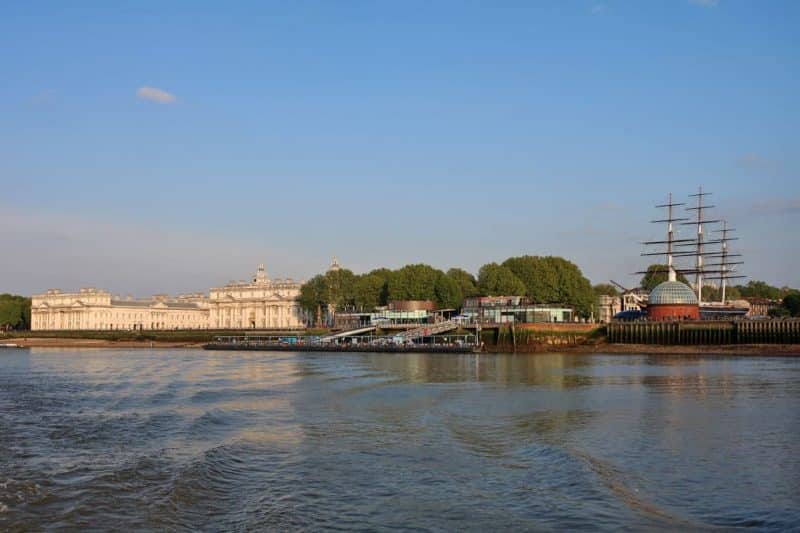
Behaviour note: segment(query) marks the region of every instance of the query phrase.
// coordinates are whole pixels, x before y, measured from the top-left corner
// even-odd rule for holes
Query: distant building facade
[[[622,311],[638,311],[647,306],[649,296],[649,292],[641,288],[637,288],[630,291],[626,291],[622,296]]]
[[[33,296],[31,303],[31,331],[50,330],[153,330],[176,329],[203,329],[208,327],[208,316],[207,299],[203,294],[189,295],[172,298],[160,294],[148,299],[118,298],[101,289],[85,288],[73,293],[52,289],[43,294]]]
[[[611,321],[617,313],[628,311],[639,311],[646,307],[648,301],[649,293],[643,289],[638,288],[636,289],[627,291],[622,294],[617,296],[603,295],[599,295],[597,300],[598,312],[597,321],[603,323],[607,323]]]
[[[307,317],[297,300],[299,296],[302,283],[293,281],[291,278],[270,280],[263,265],[259,265],[256,275],[251,282],[231,282],[223,287],[211,289],[209,297],[209,327],[216,329],[276,329],[301,328],[305,326]]]
[[[761,318],[769,316],[770,311],[780,306],[782,302],[781,300],[773,300],[766,298],[756,298],[752,297],[744,299],[749,305],[749,309],[747,313],[747,317],[754,318]]]
[[[623,302],[622,297],[618,296],[603,295],[599,295],[597,304],[598,306],[598,321],[602,323],[609,323],[615,315],[623,310],[622,308]]]
[[[101,289],[85,288],[77,292],[63,292],[54,288],[31,298],[31,329],[35,331],[54,330],[163,330],[186,329],[283,329],[305,327],[306,316],[297,301],[302,283],[288,279],[269,279],[262,264],[251,282],[232,282],[220,288],[211,288],[209,297],[202,293],[177,296],[157,295],[147,299],[121,298]]]

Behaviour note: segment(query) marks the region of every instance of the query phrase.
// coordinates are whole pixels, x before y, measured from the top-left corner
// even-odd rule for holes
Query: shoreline
[[[559,353],[565,353],[591,355],[595,354],[604,355],[682,355],[737,356],[800,356],[800,344],[749,344],[727,345],[667,345],[599,343],[597,344],[551,345],[547,344],[535,345],[526,345],[517,350],[516,354]],[[494,346],[488,348],[489,353],[512,353],[511,348]]]
[[[522,355],[529,355],[541,353],[603,354],[636,355],[753,355],[767,356],[800,356],[800,344],[752,344],[730,345],[668,345],[603,343],[591,344],[548,344],[544,343],[519,346],[516,353]],[[195,341],[125,340],[117,340],[46,337],[3,338],[1,342],[10,342],[25,348],[138,348],[199,349],[208,343]],[[501,354],[514,353],[510,346],[486,346],[486,354]]]
[[[140,340],[127,339],[123,340],[89,339],[75,338],[42,337],[27,337],[23,338],[13,338],[1,339],[0,342],[12,343],[25,348],[69,348],[202,348],[205,342],[191,341],[192,342],[180,341]]]

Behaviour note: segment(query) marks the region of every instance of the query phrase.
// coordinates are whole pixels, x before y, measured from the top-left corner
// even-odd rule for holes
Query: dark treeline
[[[535,303],[558,303],[574,306],[578,314],[587,318],[595,308],[595,296],[589,281],[574,263],[559,257],[520,256],[510,258],[501,263],[490,263],[480,267],[477,278],[462,268],[451,268],[446,272],[424,264],[411,264],[395,270],[382,268],[358,275],[347,269],[332,270],[312,278],[302,286],[300,300],[302,308],[315,313],[319,308],[331,305],[338,310],[372,311],[375,307],[385,305],[394,300],[433,300],[442,308],[460,308],[464,298],[475,296],[527,296]]]
[[[25,330],[30,329],[31,306],[31,302],[30,298],[16,295],[6,294],[0,294],[0,330],[6,330],[10,329],[21,330]]]

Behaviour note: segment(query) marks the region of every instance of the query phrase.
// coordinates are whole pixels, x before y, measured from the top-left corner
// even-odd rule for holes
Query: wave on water
[[[0,483],[0,526],[2,526],[3,520],[3,515],[8,516],[11,512],[29,505],[33,505],[44,500],[48,497],[48,493],[36,482],[7,478]]]
[[[113,416],[96,414],[55,417],[47,424],[49,440],[66,447],[91,448],[99,448],[107,451],[108,447],[121,446],[127,448],[132,446],[149,444],[154,440],[167,438],[180,424],[182,416],[172,410],[148,414],[135,412]]]
[[[689,528],[693,530],[706,530],[717,529],[717,527],[684,517],[660,507],[648,498],[637,489],[631,487],[628,477],[623,471],[609,462],[601,459],[581,450],[571,447],[567,447],[563,449],[573,457],[583,462],[594,474],[611,494],[630,509],[645,516],[665,522],[671,527],[680,528]]]
[[[254,515],[264,511],[264,496],[273,495],[267,506],[280,507],[280,498],[296,490],[301,479],[294,477],[287,465],[290,455],[287,450],[257,446],[246,442],[233,442],[207,450],[180,467],[170,481],[165,497],[165,503],[159,509],[159,517],[168,526],[195,529],[207,524],[210,517],[214,517],[214,523],[221,529],[240,529],[253,523]]]

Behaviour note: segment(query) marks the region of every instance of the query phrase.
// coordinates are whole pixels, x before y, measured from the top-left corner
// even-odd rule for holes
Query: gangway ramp
[[[329,342],[329,341],[341,338],[359,335],[371,332],[376,330],[376,326],[366,326],[354,329],[342,331],[324,336],[320,338],[320,342]]]
[[[433,324],[428,324],[421,327],[409,330],[396,334],[395,337],[399,337],[406,340],[412,340],[439,334],[459,328],[459,324],[453,321],[450,320]]]

